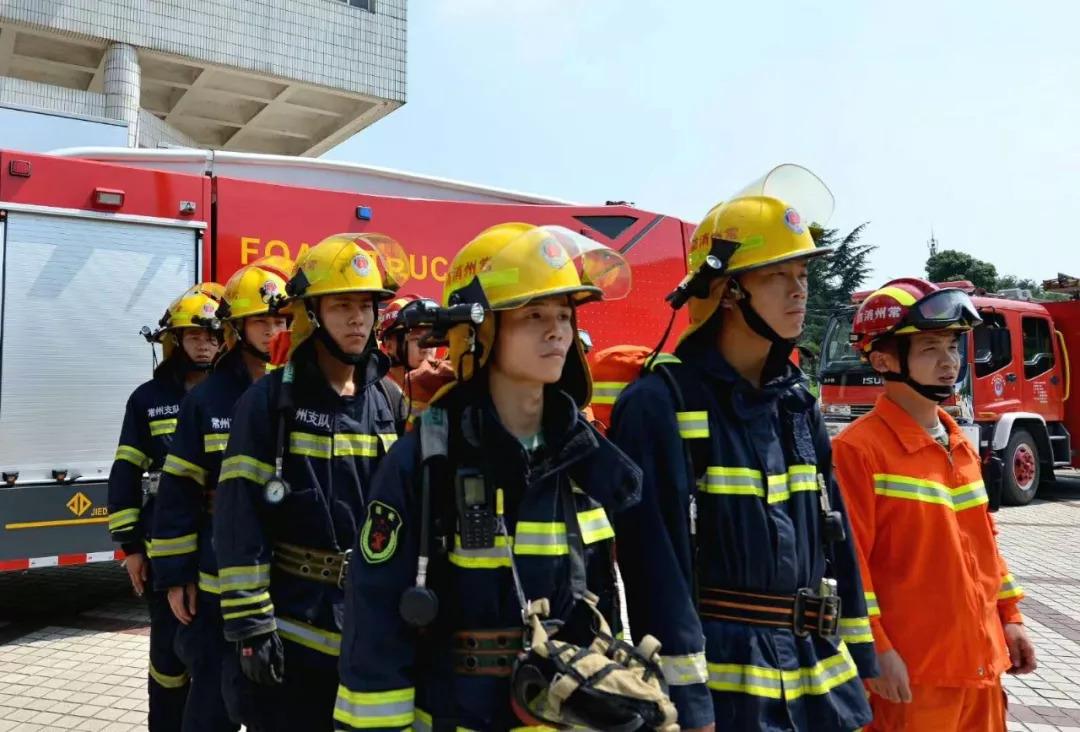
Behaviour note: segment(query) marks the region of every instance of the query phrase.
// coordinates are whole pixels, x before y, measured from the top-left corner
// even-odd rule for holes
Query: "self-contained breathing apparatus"
[[[515,651],[513,663],[500,667],[499,673],[510,677],[511,707],[524,723],[566,729],[574,727],[630,732],[644,727],[669,732],[677,731],[676,710],[667,696],[667,689],[659,663],[660,642],[647,635],[636,648],[614,637],[603,615],[597,609],[597,597],[586,588],[585,549],[569,479],[558,481],[569,550],[571,592],[575,601],[586,605],[594,619],[594,639],[587,648],[556,639],[562,621],[551,619],[548,599],[528,600],[519,574],[503,506],[503,493],[484,470],[466,466],[456,466],[453,479],[453,505],[462,549],[494,549],[501,546],[507,554],[515,596],[521,609],[522,631],[499,630],[496,648]],[[402,594],[398,608],[402,617],[412,628],[427,628],[437,619],[439,599],[427,582],[432,554],[448,550],[448,536],[432,536],[434,492],[450,467],[449,426],[445,409],[431,407],[420,417],[421,471],[421,524],[416,583]],[[467,641],[471,649],[487,642],[487,632],[469,631]],[[465,672],[474,671],[482,654],[466,655]],[[501,666],[507,654],[495,654]]]

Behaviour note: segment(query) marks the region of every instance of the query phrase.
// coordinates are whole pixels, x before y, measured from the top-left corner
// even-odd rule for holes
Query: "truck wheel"
[[[1035,496],[1041,479],[1041,466],[1037,444],[1028,431],[1020,429],[1013,432],[1003,456],[1003,502],[1007,505],[1025,505],[1031,502]]]

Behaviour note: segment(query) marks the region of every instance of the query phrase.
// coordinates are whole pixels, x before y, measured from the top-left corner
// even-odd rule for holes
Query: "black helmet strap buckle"
[[[671,292],[664,298],[674,310],[681,309],[692,297],[703,298],[708,297],[712,282],[717,278],[723,276],[726,271],[731,258],[740,246],[739,242],[728,240],[718,237],[712,237],[710,251],[696,271],[689,275]]]

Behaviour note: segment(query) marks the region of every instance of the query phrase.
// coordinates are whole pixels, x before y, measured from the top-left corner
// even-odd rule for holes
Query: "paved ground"
[[[142,603],[131,596],[125,572],[115,564],[85,567],[42,569],[20,574],[0,574],[0,732],[74,729],[124,732],[145,729],[147,620]],[[1010,730],[1045,732],[1052,730],[1080,730],[1080,482],[1071,481],[1028,507],[1005,509],[997,514],[1001,544],[1014,573],[1028,593],[1022,606],[1039,655],[1040,669],[1031,676],[1005,679],[1010,698]]]

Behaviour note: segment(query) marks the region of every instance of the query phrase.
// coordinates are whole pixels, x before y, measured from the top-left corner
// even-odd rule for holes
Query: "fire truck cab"
[[[964,363],[955,396],[943,406],[959,422],[982,456],[988,493],[1013,506],[1031,502],[1040,485],[1054,481],[1056,469],[1080,465],[1080,457],[1074,457],[1072,435],[1080,433],[1080,412],[1071,398],[1070,359],[1080,357],[1080,300],[1041,303],[978,293],[969,281],[939,284],[960,287],[971,294],[984,322],[961,342]],[[870,292],[854,294],[852,305],[833,315],[827,327],[822,347],[819,375],[823,413],[833,435],[870,410],[885,386],[881,378],[850,346],[849,340],[855,308]]]

